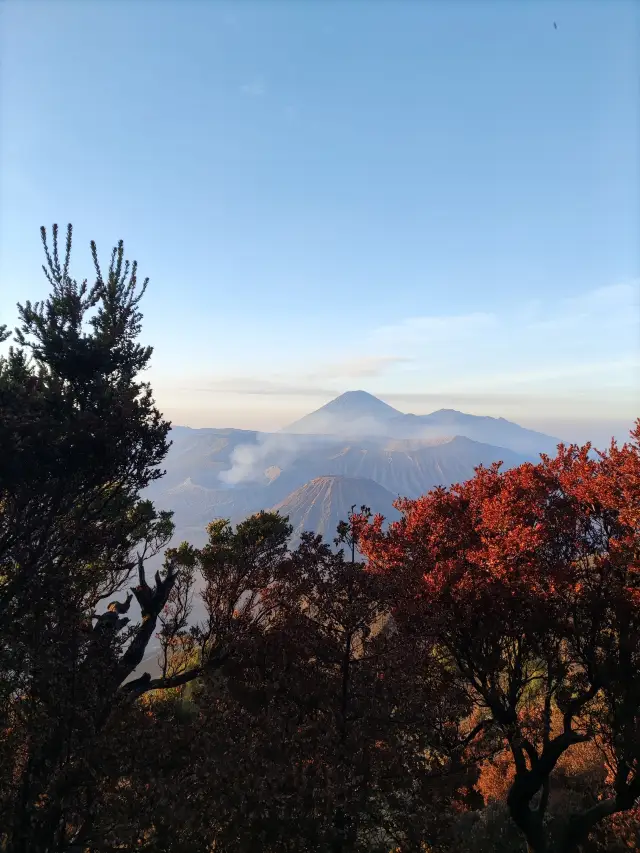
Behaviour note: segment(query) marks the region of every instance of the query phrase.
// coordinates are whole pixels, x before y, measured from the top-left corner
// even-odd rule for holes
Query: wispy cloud
[[[266,93],[266,85],[262,79],[263,78],[255,78],[241,85],[240,90],[243,95],[249,97],[256,98],[264,96]]]
[[[599,288],[577,296],[561,299],[553,315],[533,321],[529,324],[530,331],[539,332],[558,330],[578,330],[586,324],[590,326],[596,320],[601,330],[624,330],[632,326],[637,329],[640,324],[640,281],[636,281]]]
[[[515,390],[515,386],[525,384],[536,385],[555,381],[583,379],[602,384],[609,378],[628,384],[632,374],[640,365],[640,281],[600,288],[546,305],[530,301],[511,311],[443,316],[418,316],[371,331],[369,344],[371,348],[383,343],[386,350],[413,360],[412,369],[444,389],[472,390],[476,388]]]
[[[422,410],[426,408],[469,408],[476,409],[480,406],[488,406],[492,408],[503,408],[523,405],[527,404],[543,408],[554,396],[553,392],[503,391],[484,390],[472,391],[456,391],[455,388],[448,392],[428,392],[414,391],[398,392],[389,387],[388,391],[382,390],[376,395],[391,405],[404,411],[413,411],[413,407]],[[581,394],[569,395],[564,393],[556,395],[564,404],[583,407],[589,403]]]
[[[304,375],[307,380],[312,381],[334,379],[352,379],[378,377],[384,375],[391,368],[397,365],[410,363],[412,359],[401,355],[371,355],[359,357],[348,357],[343,360],[320,365],[312,371]]]
[[[483,388],[490,389],[507,386],[514,388],[531,384],[545,384],[548,393],[552,393],[554,389],[549,383],[554,383],[586,379],[591,387],[596,387],[600,379],[604,378],[610,387],[622,377],[628,376],[629,372],[640,370],[640,356],[623,359],[606,361],[555,364],[537,369],[533,367],[528,369],[505,370],[483,376]]]
[[[204,385],[192,390],[205,393],[213,393],[256,396],[323,396],[335,394],[335,389],[310,385],[303,377],[292,377],[288,379],[281,380],[264,376],[233,376],[231,377],[214,377]]]
[[[499,318],[494,313],[470,313],[472,314],[441,316],[423,316],[408,318],[399,323],[382,327],[373,331],[372,338],[377,341],[409,347],[455,343],[465,340],[471,335],[487,334],[499,325]]]
[[[358,358],[346,358],[342,361],[321,364],[309,371],[286,375],[278,374],[273,375],[251,376],[214,377],[198,390],[206,392],[268,396],[325,396],[337,393],[336,382],[348,389],[350,381],[367,378],[375,378],[383,376],[393,366],[410,362],[407,357],[377,355]]]

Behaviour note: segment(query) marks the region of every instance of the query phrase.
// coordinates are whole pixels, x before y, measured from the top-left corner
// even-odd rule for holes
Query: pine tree
[[[141,498],[141,491],[162,474],[159,467],[168,449],[169,424],[155,406],[150,386],[139,378],[148,364],[153,350],[136,342],[141,329],[140,301],[149,281],[138,282],[137,265],[125,260],[122,241],[113,251],[107,274],[103,276],[94,242],[91,246],[96,280],[78,282],[69,275],[73,229],[68,226],[64,253],[60,253],[58,229],[54,224],[51,245],[41,228],[46,264],[42,267],[52,289],[45,302],[18,305],[20,322],[8,355],[0,359],[0,733],[0,825],[7,851],[49,851],[67,849],[67,809],[78,808],[77,791],[90,791],[92,753],[114,710],[128,698],[120,687],[140,662],[176,578],[170,567],[149,587],[143,565],[167,543],[172,533],[171,513],[156,512],[151,503]],[[137,566],[139,583],[133,591],[141,607],[142,621],[133,627],[125,615],[133,596],[114,601],[98,619],[95,610],[122,591]]]

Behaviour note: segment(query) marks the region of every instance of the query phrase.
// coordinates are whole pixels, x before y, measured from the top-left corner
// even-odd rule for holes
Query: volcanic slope
[[[336,531],[340,521],[346,520],[353,505],[358,512],[363,505],[369,507],[373,513],[381,513],[389,522],[400,517],[393,505],[396,496],[370,479],[335,476],[322,476],[314,479],[297,489],[282,501],[271,508],[288,518],[294,529],[294,541],[298,541],[303,531],[310,531],[322,535],[326,542],[332,542],[336,535]]]

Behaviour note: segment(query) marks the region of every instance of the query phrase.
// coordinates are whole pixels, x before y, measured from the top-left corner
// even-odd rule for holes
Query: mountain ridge
[[[428,415],[404,414],[364,391],[348,392],[295,423],[304,422],[302,432],[263,432],[230,428],[205,428],[173,427],[170,436],[172,444],[164,464],[166,476],[152,483],[146,493],[160,509],[173,510],[177,533],[203,539],[205,525],[215,518],[229,518],[233,524],[262,509],[288,506],[298,529],[306,517],[306,525],[316,523],[330,539],[335,533],[328,521],[345,519],[352,503],[369,505],[373,511],[386,515],[397,496],[415,498],[438,486],[446,486],[472,478],[476,467],[500,461],[505,469],[539,459],[539,452],[554,452],[557,440],[502,419],[467,414],[451,409],[440,409]]]
[[[357,391],[343,394],[311,413],[283,428],[280,433],[303,434],[340,435],[346,438],[382,436],[400,439],[439,437],[443,434],[464,436],[470,439],[524,453],[555,452],[559,439],[521,426],[505,419],[482,415],[473,415],[452,409],[440,409],[425,415],[400,412],[367,392]]]

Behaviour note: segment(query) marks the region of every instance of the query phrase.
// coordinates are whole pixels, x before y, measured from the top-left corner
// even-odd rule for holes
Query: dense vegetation
[[[480,469],[470,482],[400,503],[402,518],[387,529],[364,508],[338,528],[339,552],[309,533],[293,548],[287,518],[261,512],[234,528],[222,520],[211,522],[206,546],[170,548],[152,581],[146,566],[172,539],[172,519],[142,498],[167,453],[169,430],[141,376],[152,353],[140,344],[142,284],[119,243],[104,277],[93,244],[94,284],[78,283],[70,277],[71,228],[62,254],[55,225],[50,245],[42,229],[50,296],[43,304],[23,304],[13,346],[0,362],[0,846],[3,853],[138,851],[189,853],[269,851],[355,853],[486,851],[625,851],[640,847],[640,421],[629,443],[595,456],[587,447],[559,447],[557,456],[509,470]],[[154,678],[139,669],[154,635],[161,644],[161,673]],[[194,597],[201,597],[207,618],[193,625]]]

